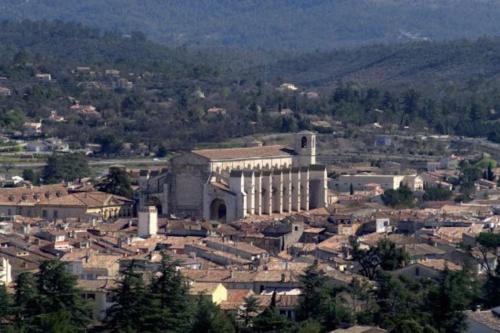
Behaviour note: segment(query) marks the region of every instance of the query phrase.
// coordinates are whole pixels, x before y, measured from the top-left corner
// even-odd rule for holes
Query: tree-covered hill
[[[486,136],[500,143],[500,86],[497,77],[499,40],[486,38],[477,41],[437,42],[365,47],[352,50],[310,54],[284,62],[264,54],[233,53],[216,50],[169,48],[149,41],[139,32],[126,37],[119,34],[102,32],[73,23],[24,21],[19,23],[3,22],[0,26],[0,133],[18,137],[25,122],[42,120],[44,136],[63,138],[75,148],[83,148],[89,143],[101,144],[103,154],[124,155],[157,153],[161,155],[173,150],[188,149],[203,143],[220,142],[234,137],[273,132],[291,132],[308,129],[331,131],[332,126],[342,126],[341,130],[349,136],[360,127],[376,122],[387,128],[411,129],[475,136]],[[225,64],[234,62],[244,64],[255,58],[269,63],[265,66],[229,70]],[[299,84],[298,91],[277,89],[285,81]]]
[[[179,48],[170,48],[148,41],[142,33],[135,33],[125,36],[115,33],[107,32],[73,23],[65,23],[61,21],[26,21],[20,22],[2,21],[0,25],[0,64],[6,64],[15,56],[24,56],[43,63],[54,71],[54,67],[69,66],[73,67],[90,65],[109,66],[119,69],[132,69],[142,71],[153,71],[176,76],[186,76],[206,74],[213,74],[215,70],[199,61],[197,56]]]
[[[78,22],[103,29],[123,32],[142,31],[155,40],[166,44],[209,47],[220,46],[283,49],[305,51],[378,43],[465,38],[474,38],[486,35],[500,35],[500,2],[493,0],[279,0],[268,1],[264,0],[146,0],[0,0],[0,19],[60,20]]]
[[[391,88],[405,88],[434,89],[449,85],[465,88],[470,84],[478,80],[497,81],[500,77],[500,38],[481,38],[474,41],[462,40],[439,42],[423,42],[405,43],[393,45],[383,45],[367,46],[354,49],[311,53],[279,60],[274,64],[248,70],[248,74],[257,72],[270,78],[278,77],[283,80],[314,86],[329,86],[339,81],[359,83],[366,86],[373,86]]]

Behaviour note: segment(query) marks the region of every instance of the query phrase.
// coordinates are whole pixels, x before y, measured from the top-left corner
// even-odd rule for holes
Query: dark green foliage
[[[0,109],[0,125],[4,128],[15,130],[20,130],[25,121],[25,115],[22,111],[18,109],[4,110]]]
[[[128,198],[132,198],[133,192],[131,185],[130,179],[128,174],[124,168],[110,168],[109,172],[103,181],[96,186],[98,190],[103,192],[110,193]]]
[[[195,305],[196,309],[194,314],[192,326],[190,332],[195,333],[230,333],[235,332],[235,328],[221,309],[210,300],[200,295]]]
[[[430,291],[429,296],[429,309],[431,310],[434,326],[439,330],[446,332],[455,332],[459,333],[465,331],[467,326],[466,321],[466,316],[464,312],[468,307],[473,296],[474,291],[472,282],[468,275],[462,271],[455,272],[445,269],[437,286]]]
[[[479,244],[479,245],[488,250],[494,252],[494,250],[500,247],[500,234],[495,233],[491,232],[481,232],[477,237],[476,239]]]
[[[490,181],[494,181],[496,177],[494,173],[493,168],[491,164],[488,164],[487,170],[485,172],[485,179],[489,180]]]
[[[75,147],[82,148],[88,143],[98,143],[103,147],[99,154],[108,156],[157,153],[161,157],[166,152],[190,149],[201,143],[217,143],[234,137],[281,131],[286,132],[313,128],[310,122],[314,119],[335,119],[345,124],[347,136],[353,128],[378,122],[386,128],[397,126],[401,129],[410,124],[411,129],[427,128],[440,133],[479,136],[488,135],[493,140],[500,138],[499,114],[489,112],[497,108],[499,93],[497,81],[484,78],[470,79],[476,71],[477,61],[472,60],[473,66],[470,75],[453,74],[451,88],[448,80],[431,86],[420,75],[425,68],[434,76],[439,70],[432,64],[443,65],[448,73],[448,62],[459,54],[472,59],[486,55],[484,69],[478,70],[479,74],[495,72],[489,55],[498,53],[498,40],[482,40],[474,43],[463,41],[444,44],[422,43],[393,46],[375,46],[368,49],[309,54],[298,60],[272,66],[264,65],[265,77],[256,69],[241,71],[229,67],[221,56],[216,69],[212,68],[211,56],[201,51],[191,52],[184,49],[169,49],[144,40],[138,33],[126,38],[118,34],[106,33],[74,24],[58,22],[25,22],[21,23],[2,23],[0,29],[0,75],[7,77],[13,96],[3,97],[0,106],[0,125],[8,130],[20,129],[24,121],[44,119],[44,133],[66,139]],[[292,82],[307,81],[301,88],[321,91],[319,98],[309,98],[300,92],[279,94],[275,87],[288,79]],[[91,119],[69,108],[75,103],[69,96],[86,105],[95,106],[99,116]],[[131,89],[116,86],[116,80],[103,73],[111,67],[120,70],[120,79],[129,80],[135,85]],[[35,79],[35,73],[50,72],[54,78],[50,84]],[[51,109],[66,117],[66,122],[47,121]],[[226,108],[227,114],[207,114],[206,110],[215,105]],[[76,72],[75,68],[82,65],[89,66],[95,75]],[[390,73],[390,79],[370,78],[369,73]],[[403,90],[409,80],[414,87],[421,81],[422,88]],[[206,99],[192,95],[199,89],[208,95]],[[327,77],[310,81],[307,76],[319,74]],[[435,56],[444,50],[453,53],[448,57]],[[283,115],[276,111],[288,108],[293,111]],[[325,63],[327,70],[318,70],[318,63]],[[277,67],[275,74],[269,74],[269,68]],[[279,75],[281,71],[292,72],[288,75]],[[331,82],[332,77],[343,82]]]
[[[122,279],[113,294],[113,301],[115,302],[108,310],[106,318],[106,327],[112,332],[153,332],[156,324],[154,319],[157,309],[153,307],[153,300],[144,283],[143,278],[140,274],[134,272],[130,266],[122,275]]]
[[[461,174],[460,179],[463,184],[467,184],[472,183],[482,178],[482,170],[479,168],[475,166],[465,166],[462,170]]]
[[[436,187],[431,187],[433,188],[429,188],[425,189],[425,192],[423,198],[424,201],[443,201],[451,199],[452,195],[453,195],[452,191],[449,190],[444,188]]]
[[[403,320],[399,322],[398,322],[395,327],[391,332],[394,333],[423,333],[423,327],[417,322],[413,320]]]
[[[388,270],[395,270],[404,267],[409,261],[409,255],[403,248],[395,246],[396,244],[386,239],[383,239],[378,242],[376,247],[373,247],[368,250],[361,250],[356,242],[353,243],[353,259],[359,263],[361,267],[361,274],[370,279],[374,279],[379,269]]]
[[[302,292],[299,304],[297,310],[297,317],[299,320],[314,319],[320,319],[322,314],[321,313],[322,302],[324,301],[325,295],[324,291],[326,280],[324,273],[315,265],[312,265],[306,269],[300,279],[302,287]]]
[[[482,289],[482,302],[488,308],[500,305],[500,265],[497,265],[494,270],[489,259],[496,256],[498,261],[497,251],[500,246],[500,234],[496,234],[491,232],[482,232],[477,236],[476,240],[479,246],[479,250],[482,256],[481,263],[486,269],[487,273],[487,277]]]
[[[54,153],[48,158],[47,163],[42,172],[42,176],[44,183],[57,183],[63,181],[74,181],[90,175],[90,171],[86,157],[80,153]]]
[[[477,236],[476,240],[479,245],[479,249],[482,255],[482,263],[489,275],[493,273],[493,266],[492,268],[490,262],[488,259],[488,255],[496,256],[498,248],[500,248],[500,234],[495,233],[491,232],[482,232]]]
[[[0,333],[3,329],[3,323],[7,321],[12,314],[12,303],[11,296],[8,294],[6,286],[4,284],[0,284]]]
[[[307,320],[300,323],[299,323],[297,328],[296,333],[318,333],[322,332],[322,327],[320,323],[316,321],[312,320]]]
[[[159,307],[158,317],[156,320],[156,325],[157,329],[175,332],[186,332],[189,328],[192,309],[188,294],[189,287],[179,271],[175,268],[180,264],[176,261],[172,261],[168,256],[163,256],[158,276],[153,279],[150,287],[151,291],[151,295],[155,301],[155,306]]]
[[[252,295],[250,295],[244,299],[243,312],[241,316],[243,323],[245,327],[249,327],[252,326],[252,320],[254,316],[258,313],[260,305],[258,298]]]
[[[114,291],[113,296],[115,303],[108,311],[105,323],[106,328],[112,332],[165,332],[180,333],[191,332],[195,333],[202,332],[212,333],[221,332],[234,332],[234,327],[232,322],[219,307],[206,297],[200,295],[195,301],[188,293],[189,289],[187,282],[176,268],[179,263],[171,260],[168,256],[164,256],[160,268],[149,285],[145,285],[143,275],[133,271],[134,264],[132,264],[124,271],[118,287]]]
[[[36,284],[36,280],[34,275],[30,273],[22,273],[17,277],[16,284],[16,290],[14,298],[15,303],[16,307],[15,309],[16,317],[18,323],[25,320],[25,319],[35,315],[38,292]]]
[[[428,290],[426,286],[417,281],[413,281],[400,278],[396,278],[387,273],[378,272],[377,279],[378,288],[376,292],[376,300],[378,307],[375,317],[377,322],[384,327],[394,327],[400,322],[406,320],[413,320],[424,321],[429,317],[424,306],[426,299]]]
[[[497,265],[494,271],[489,273],[486,278],[486,280],[483,286],[482,294],[483,294],[482,298],[482,302],[486,308],[491,308],[496,307],[500,305],[500,265]]]
[[[42,327],[53,327],[49,325],[59,325],[59,320],[64,320],[67,328],[76,331],[84,329],[90,320],[90,311],[81,298],[79,290],[76,287],[76,277],[67,272],[63,262],[55,261],[48,261],[41,264],[39,270],[36,276],[37,280],[37,305],[41,312],[39,318],[35,318],[34,322]],[[45,313],[41,311],[49,311]]]
[[[392,207],[412,207],[415,202],[415,198],[411,190],[407,186],[403,185],[396,190],[391,189],[385,190],[382,196],[382,200],[384,204]]]
[[[394,243],[385,239],[381,239],[377,244],[376,251],[381,260],[381,268],[384,270],[393,270],[401,268],[405,266],[409,263],[409,256],[407,252],[403,248],[399,247]]]
[[[312,320],[320,323],[323,329],[330,330],[334,329],[341,324],[350,323],[352,319],[350,311],[345,305],[343,301],[337,297],[338,290],[326,285],[327,280],[323,272],[315,265],[310,265],[303,274],[300,279],[302,286],[302,292],[297,309],[296,308],[298,321]]]
[[[56,332],[60,333],[73,332],[84,332],[91,319],[91,311],[81,298],[80,292],[76,287],[76,277],[67,272],[63,263],[58,261],[48,261],[41,264],[37,274],[25,273],[20,274],[16,281],[16,291],[14,298],[12,313],[15,319],[10,328],[17,332]]]
[[[33,170],[34,169],[24,169],[22,173],[22,178],[27,181],[29,181],[33,183],[35,183],[39,180],[36,178],[38,178],[36,174]]]
[[[156,153],[156,156],[160,158],[166,157],[168,153],[168,151],[163,145],[159,147]]]
[[[260,333],[269,333],[288,332],[292,329],[294,325],[285,317],[280,314],[276,307],[276,292],[274,292],[272,296],[271,302],[269,306],[260,314],[254,319],[252,331]]]

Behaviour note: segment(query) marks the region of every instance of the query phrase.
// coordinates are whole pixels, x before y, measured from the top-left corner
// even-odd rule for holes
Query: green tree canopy
[[[132,198],[133,192],[129,176],[125,169],[121,168],[117,168],[113,167],[115,168],[110,168],[109,173],[103,180],[101,183],[97,184],[97,189],[104,192],[113,194],[129,198]]]
[[[385,205],[393,207],[412,207],[415,202],[415,198],[411,190],[407,186],[403,185],[396,190],[392,189],[385,190],[381,198]]]
[[[42,172],[42,176],[44,183],[57,183],[63,181],[72,181],[86,177],[90,175],[90,169],[85,155],[78,153],[54,153],[48,158],[47,163]]]

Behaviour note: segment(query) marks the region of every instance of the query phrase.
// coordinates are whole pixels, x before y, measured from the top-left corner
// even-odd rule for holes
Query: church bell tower
[[[316,164],[316,133],[308,131],[303,131],[296,134],[295,141],[295,151],[297,155],[295,157],[295,166],[300,167],[306,167],[311,165]]]

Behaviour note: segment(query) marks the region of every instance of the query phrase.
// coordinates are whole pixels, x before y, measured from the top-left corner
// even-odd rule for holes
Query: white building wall
[[[0,284],[8,285],[12,283],[12,270],[11,266],[9,262],[6,258],[2,257],[0,259]]]
[[[150,237],[156,235],[158,230],[157,213],[156,207],[152,206],[148,206],[141,209],[138,213],[138,237]]]
[[[382,175],[361,174],[357,175],[342,175],[337,178],[333,183],[333,189],[339,191],[345,192],[349,191],[352,184],[354,190],[361,190],[368,184],[377,184],[383,188],[384,190],[391,189],[397,190],[405,177],[404,175]]]

